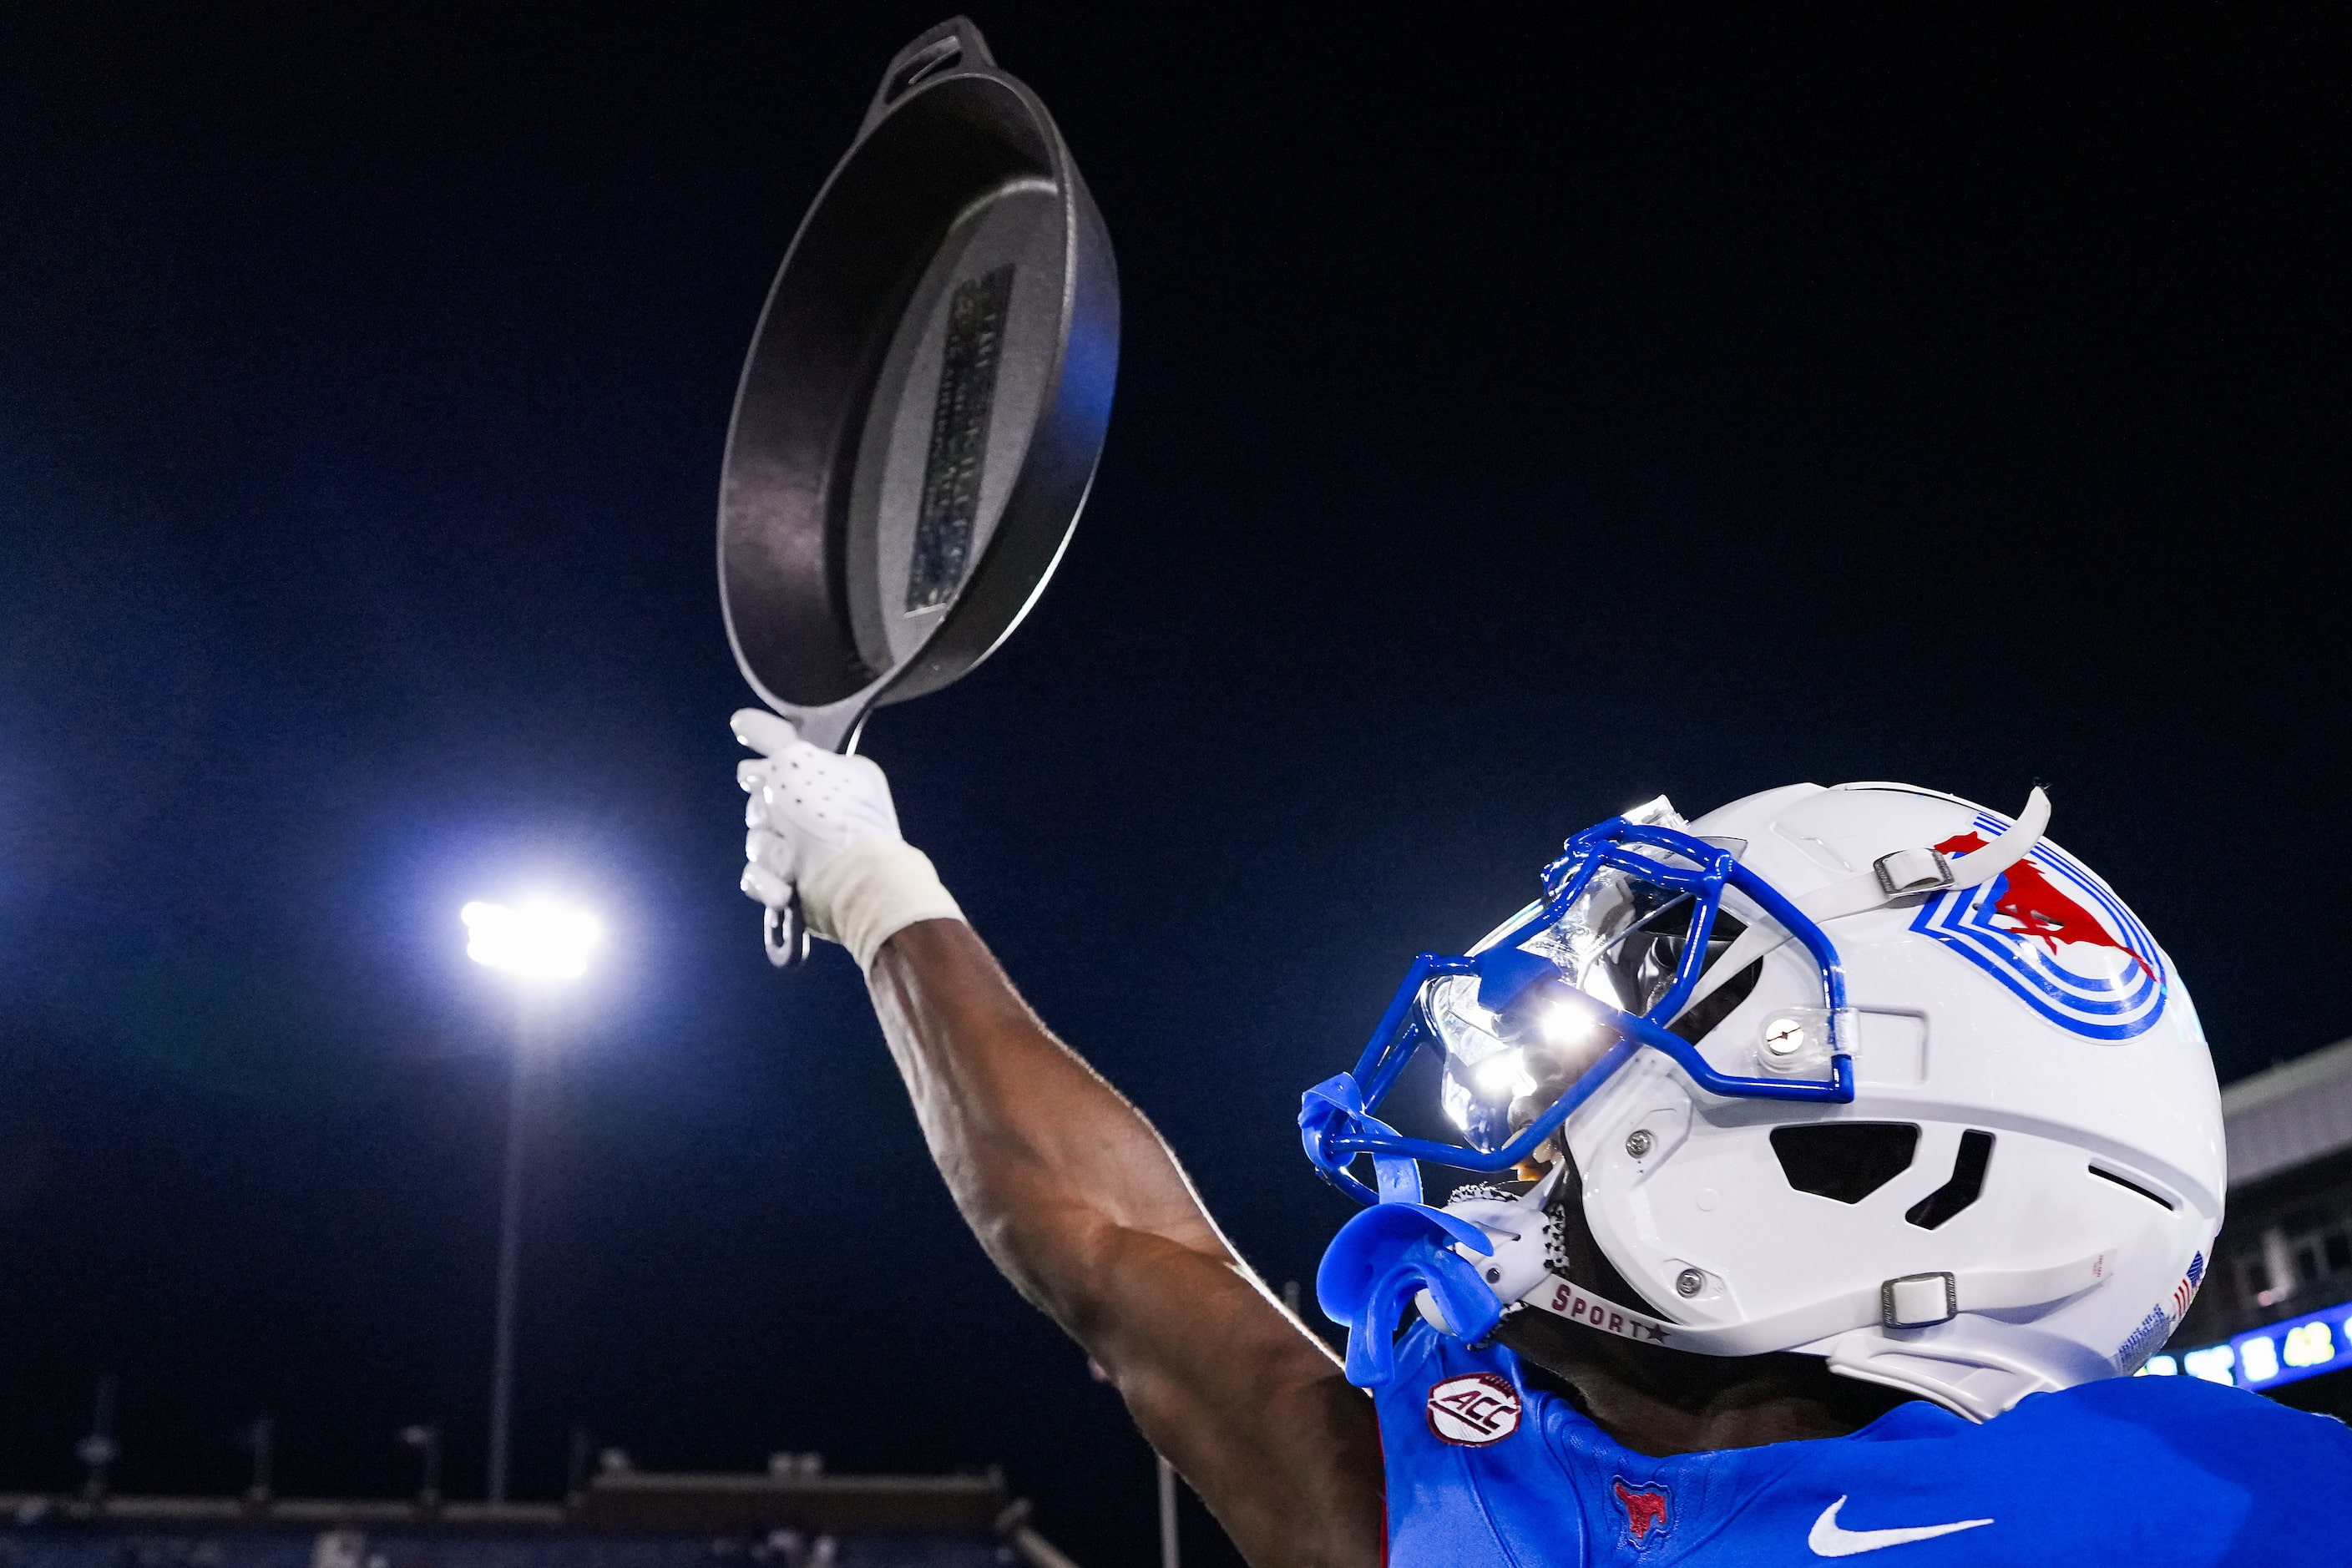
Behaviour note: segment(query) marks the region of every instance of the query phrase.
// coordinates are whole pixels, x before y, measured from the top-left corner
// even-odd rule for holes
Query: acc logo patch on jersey
[[[1910,928],[1937,941],[1990,974],[2049,1021],[2088,1038],[2122,1041],[2152,1027],[2164,1010],[2168,987],[2164,961],[2152,937],[2133,913],[2086,869],[2045,841],[1989,884],[1935,895],[1921,906]],[[1944,854],[1958,856],[1979,848],[2008,825],[1979,816],[1975,831],[1952,837],[1935,847]]]
[[[1520,1395],[1508,1379],[1496,1373],[1481,1373],[1453,1377],[1434,1384],[1428,1393],[1427,1417],[1429,1427],[1439,1439],[1458,1446],[1486,1446],[1504,1439],[1517,1429],[1523,1410]]]

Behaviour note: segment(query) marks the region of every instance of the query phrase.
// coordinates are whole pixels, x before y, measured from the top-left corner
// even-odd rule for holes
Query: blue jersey
[[[1907,1403],[1850,1436],[1654,1458],[1625,1449],[1562,1399],[1523,1384],[1509,1350],[1465,1348],[1422,1323],[1397,1344],[1395,1376],[1376,1391],[1387,1473],[1389,1562],[1397,1568],[1557,1568],[1590,1564],[1794,1565],[1884,1552],[1885,1568],[1933,1568],[1954,1564],[2130,1564],[2137,1568],[2352,1563],[2352,1427],[2190,1377],[2115,1379],[2029,1398],[1982,1426],[1925,1403]]]

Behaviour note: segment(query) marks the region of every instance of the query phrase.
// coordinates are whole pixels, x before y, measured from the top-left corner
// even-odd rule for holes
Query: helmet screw
[[[1705,1275],[1697,1268],[1684,1268],[1675,1279],[1675,1289],[1680,1295],[1685,1298],[1696,1297],[1705,1286]]]
[[[1637,1160],[1647,1155],[1654,1146],[1655,1139],[1646,1129],[1635,1131],[1629,1135],[1624,1145],[1627,1155]]]

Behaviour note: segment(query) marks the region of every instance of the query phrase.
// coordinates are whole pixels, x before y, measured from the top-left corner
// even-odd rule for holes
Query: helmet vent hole
[[[1847,1204],[1857,1204],[1910,1167],[1920,1134],[1916,1124],[1842,1122],[1775,1128],[1769,1136],[1775,1153],[1792,1189]]]
[[[1917,1227],[1933,1229],[1940,1226],[1975,1203],[1979,1196],[1995,1139],[1990,1133],[1974,1129],[1962,1133],[1950,1180],[1907,1210],[1905,1218]]]
[[[2156,1193],[2112,1172],[2093,1165],[2088,1167],[2089,1173],[2122,1187],[2145,1198],[2168,1211],[2174,1208],[2175,1205]]]

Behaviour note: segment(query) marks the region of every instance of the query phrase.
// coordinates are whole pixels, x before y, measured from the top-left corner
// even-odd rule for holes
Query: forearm
[[[1012,986],[976,934],[961,921],[930,921],[906,928],[883,945],[868,974],[875,1005],[932,1154],[960,1208],[992,1258],[1023,1292],[1094,1350],[1121,1258],[1158,1242],[1233,1268],[1238,1267],[1162,1140],[1124,1098],[1043,1026]]]
[[[961,921],[929,921],[903,929],[881,947],[868,973],[874,1002],[934,1157],[966,1219],[1002,1270],[1105,1367],[1148,1438],[1184,1473],[1252,1563],[1263,1568],[1379,1563],[1381,1504],[1379,1447],[1369,1401],[1347,1384],[1323,1345],[1290,1322],[1216,1230],[1167,1146],[1135,1109],[1035,1019],[973,932]]]

